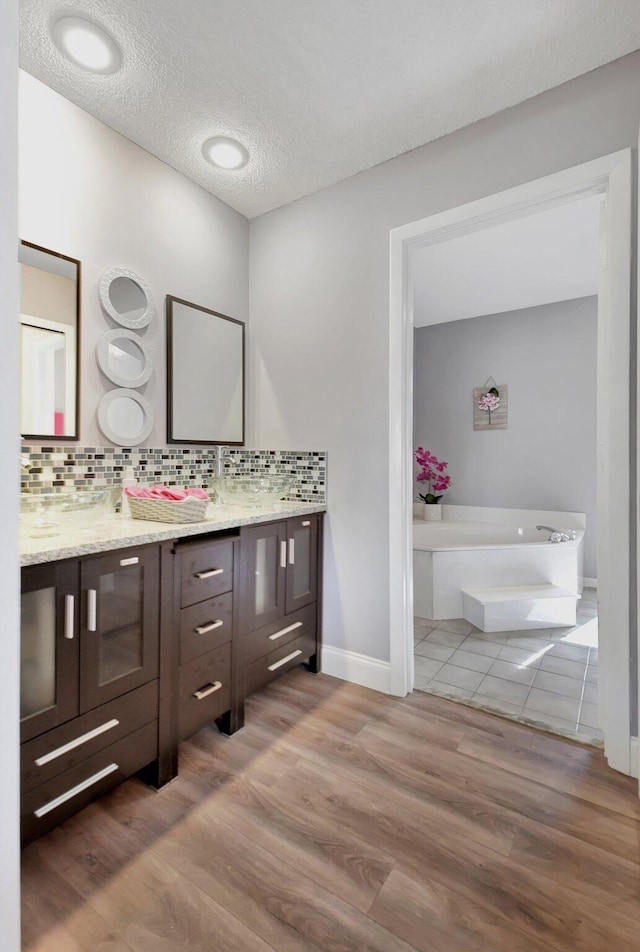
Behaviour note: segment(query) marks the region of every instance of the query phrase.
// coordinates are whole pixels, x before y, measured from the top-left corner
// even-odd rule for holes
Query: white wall
[[[414,446],[422,445],[449,462],[452,486],[445,497],[447,504],[587,512],[585,547],[585,576],[596,578],[596,421],[597,297],[588,297],[495,315],[489,315],[416,329],[414,357]],[[473,429],[473,388],[482,386],[491,374],[497,383],[508,385],[508,429],[478,432]]]
[[[251,222],[251,309],[252,443],[258,446],[327,447],[329,456],[329,519],[326,558],[324,633],[325,643],[382,659],[389,658],[388,471],[388,409],[389,229],[623,148],[636,147],[640,122],[640,54],[635,53],[513,108],[266,215]]]
[[[166,441],[164,300],[167,292],[242,320],[248,319],[248,222],[242,215],[24,72],[20,73],[20,149],[19,237],[82,260],[81,386],[81,442],[90,445],[110,444],[97,427],[95,411],[102,394],[113,388],[98,369],[95,357],[96,343],[103,332],[115,326],[98,305],[97,287],[103,273],[113,267],[124,267],[139,273],[150,284],[159,316],[144,336],[153,349],[155,372],[142,391],[155,409],[155,425],[146,445],[163,446]]]
[[[18,617],[19,595],[19,565],[17,536],[18,500],[11,474],[17,474],[16,458],[19,452],[18,391],[19,270],[17,260],[17,79],[18,47],[18,0],[8,0],[3,4],[0,37],[0,114],[2,118],[2,132],[0,136],[0,298],[3,308],[3,329],[0,353],[0,392],[2,403],[0,418],[0,443],[5,453],[7,485],[0,497],[0,523],[2,527],[2,571],[0,575],[0,604],[2,608],[2,635],[0,655],[0,749],[3,761],[0,794],[0,916],[3,951],[18,952],[20,941],[19,850],[19,624]]]

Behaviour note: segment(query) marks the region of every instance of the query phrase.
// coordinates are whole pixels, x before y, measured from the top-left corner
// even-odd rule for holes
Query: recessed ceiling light
[[[203,146],[203,154],[208,161],[215,166],[227,170],[236,170],[246,165],[249,160],[249,153],[243,145],[234,139],[222,136],[216,136],[207,140]]]
[[[119,69],[122,58],[120,49],[114,39],[101,27],[89,20],[76,16],[64,16],[52,22],[51,31],[54,41],[61,52],[74,63],[84,69],[101,74],[113,73]]]

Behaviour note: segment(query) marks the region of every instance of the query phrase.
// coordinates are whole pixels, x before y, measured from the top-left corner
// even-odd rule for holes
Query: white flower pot
[[[423,509],[423,521],[437,522],[442,520],[442,505],[439,503],[425,503]]]

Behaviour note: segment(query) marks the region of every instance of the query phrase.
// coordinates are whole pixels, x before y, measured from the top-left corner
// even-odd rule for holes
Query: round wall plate
[[[153,370],[153,364],[148,347],[138,334],[130,330],[117,328],[104,333],[98,342],[96,350],[97,361],[100,368],[108,379],[120,387],[136,389],[142,387],[149,379]]]
[[[117,323],[124,327],[134,330],[147,327],[155,315],[155,307],[151,291],[144,279],[134,272],[121,268],[114,268],[104,274],[99,284],[99,296],[101,305],[107,314]]]
[[[120,388],[108,392],[101,398],[97,411],[97,420],[101,431],[110,441],[119,446],[130,446],[137,445],[145,441],[150,435],[153,425],[153,411],[149,402],[140,394],[133,390],[125,388]]]

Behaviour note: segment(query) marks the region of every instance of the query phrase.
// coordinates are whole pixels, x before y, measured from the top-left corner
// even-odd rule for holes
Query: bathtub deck
[[[183,746],[179,779],[157,794],[133,779],[24,851],[24,948],[33,952],[184,952],[320,952],[411,952],[608,952],[639,949],[638,902],[640,883],[637,825],[640,815],[636,782],[608,769],[601,753],[417,692],[402,700],[319,675],[316,679],[296,670],[247,701],[247,729],[228,739],[207,728]]]

